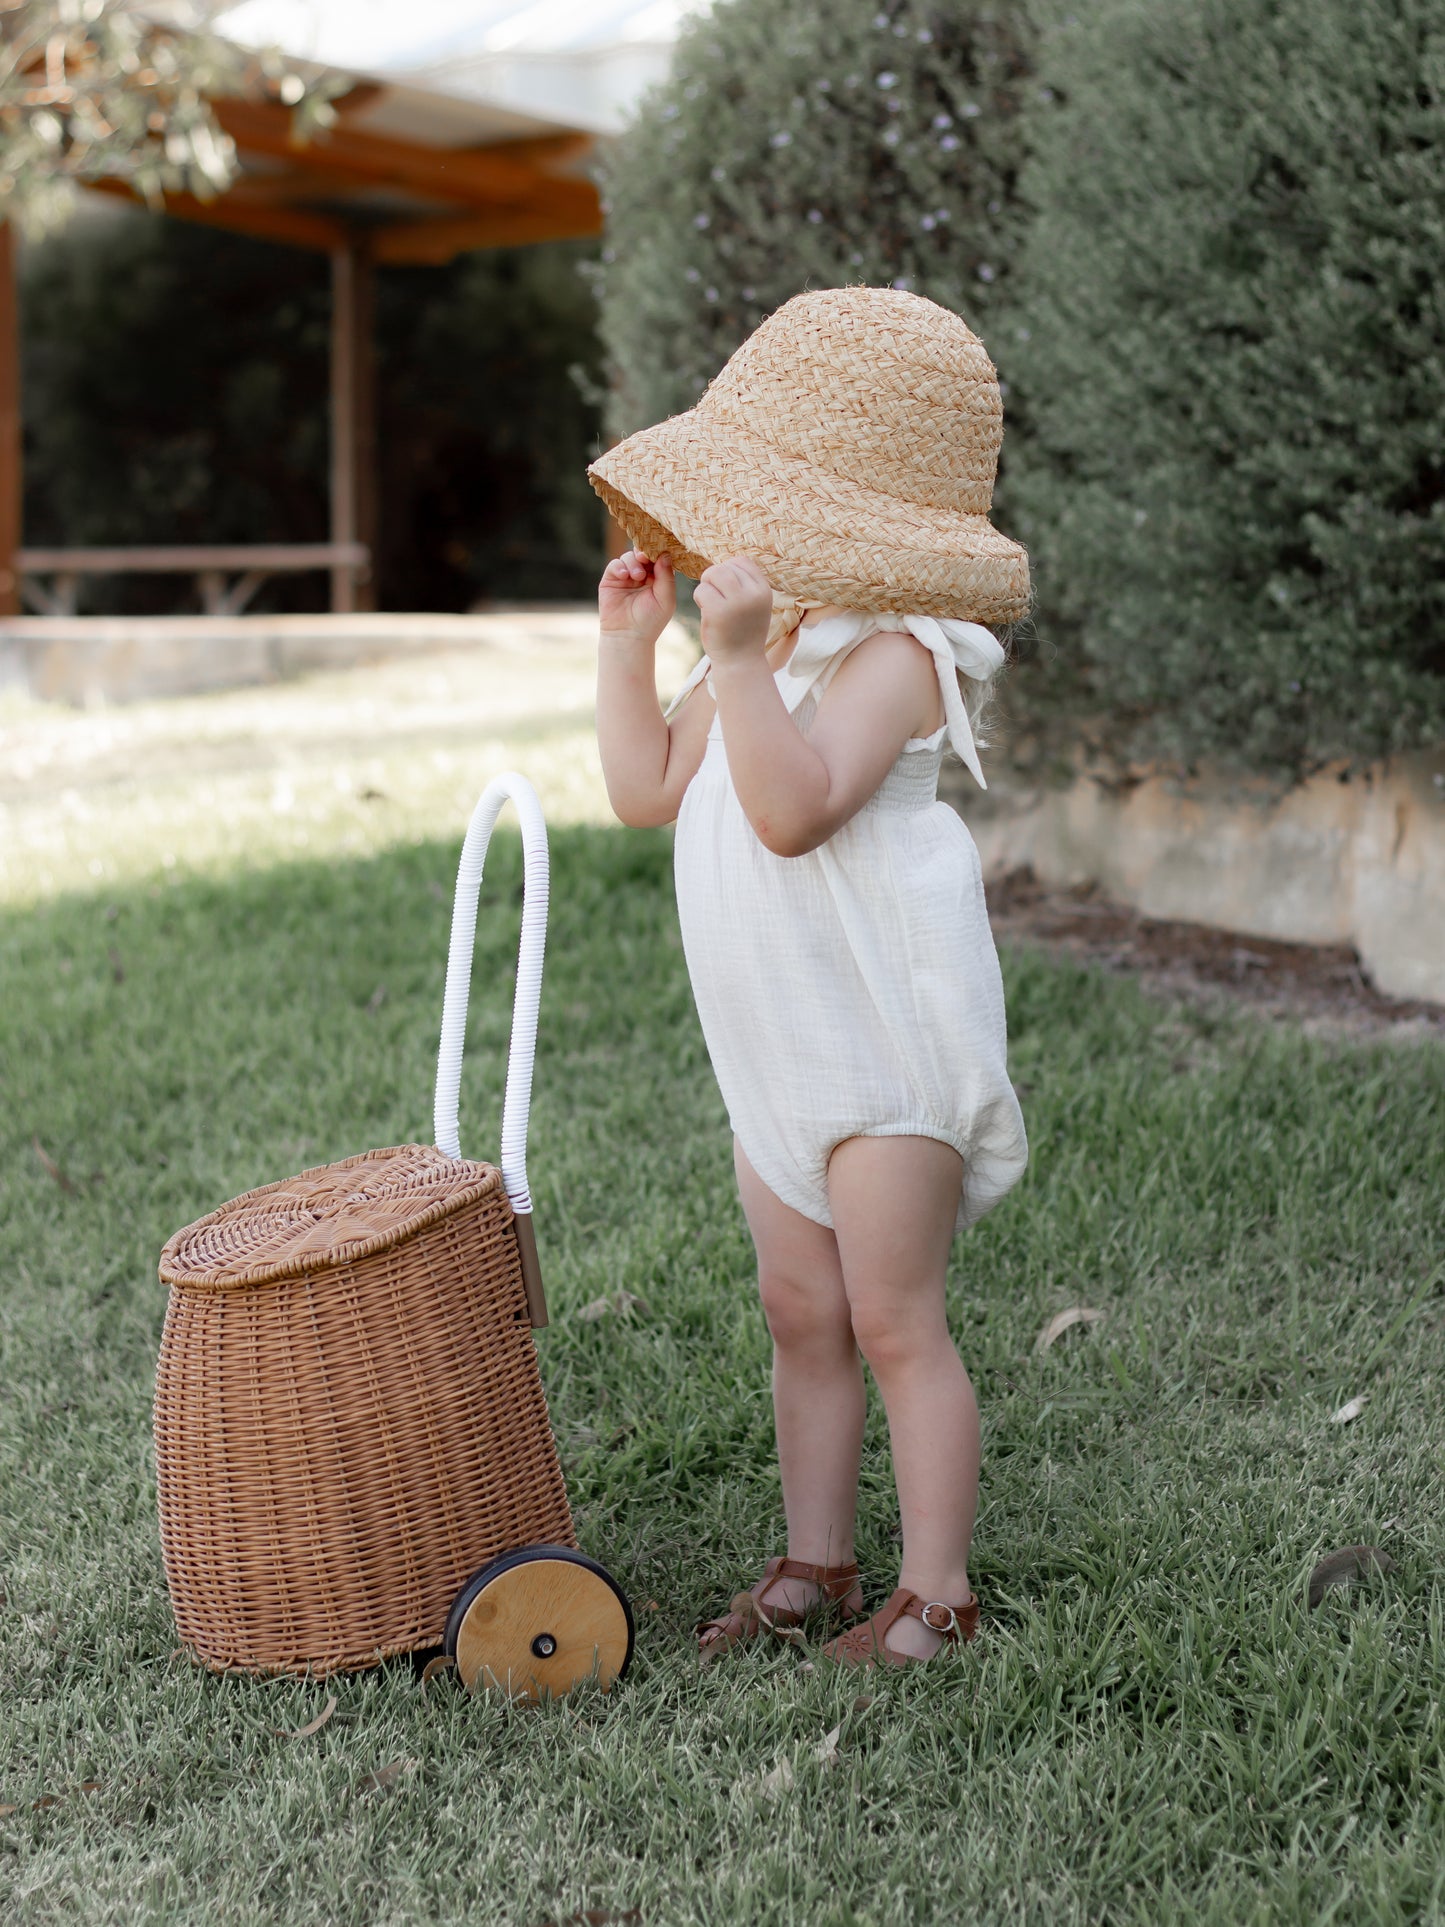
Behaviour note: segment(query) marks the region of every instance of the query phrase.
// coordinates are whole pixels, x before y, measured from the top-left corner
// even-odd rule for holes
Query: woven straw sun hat
[[[957,315],[920,296],[896,290],[851,287],[800,294],[775,311],[732,356],[694,408],[626,438],[589,467],[591,482],[633,544],[651,557],[667,551],[679,569],[693,578],[730,553],[752,556],[780,595],[864,611],[916,613],[1002,626],[1025,615],[1030,599],[1027,552],[995,529],[989,519],[1003,424],[1000,383],[982,343]]]

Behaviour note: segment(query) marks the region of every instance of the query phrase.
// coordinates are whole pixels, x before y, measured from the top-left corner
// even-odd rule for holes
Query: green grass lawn
[[[1035,1160],[1019,1191],[954,1249],[953,1319],[985,1412],[985,1477],[973,1572],[986,1609],[981,1640],[956,1657],[868,1687],[763,1650],[699,1674],[689,1630],[781,1547],[764,1340],[719,1102],[692,1011],[672,909],[668,838],[574,829],[559,835],[531,1166],[554,1319],[539,1354],[581,1539],[637,1602],[638,1657],[623,1687],[528,1713],[419,1682],[409,1663],[325,1684],[215,1678],[176,1653],[156,1534],[148,1402],[163,1309],[155,1258],[168,1232],[246,1187],[370,1146],[426,1138],[455,842],[68,897],[0,917],[0,1184],[0,1913],[7,1922],[559,1922],[582,1910],[649,1923],[1396,1922],[1445,1919],[1445,1601],[1441,1501],[1445,1432],[1445,1052],[1435,1043],[1321,1042],[1235,1014],[1154,1004],[1130,985],[1029,953],[1006,957],[1014,1075],[1023,1092]],[[464,1149],[494,1156],[521,864],[500,840],[484,900],[464,1104]],[[860,1550],[876,1601],[890,1589],[897,1552],[885,1436],[874,1420]],[[1386,1548],[1396,1569],[1306,1610],[1305,1583],[1321,1553],[1362,1540]],[[1032,1343],[1051,1313],[1081,1303],[1108,1314],[1036,1358]],[[578,1309],[625,1287],[646,1309],[589,1323]],[[334,1692],[336,1715],[308,1738],[280,1737],[310,1722]],[[1331,1412],[1365,1392],[1362,1416],[1332,1425]],[[841,1723],[832,1765],[817,1747]]]

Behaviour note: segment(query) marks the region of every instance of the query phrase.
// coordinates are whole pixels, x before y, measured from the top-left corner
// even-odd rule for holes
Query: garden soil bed
[[[1033,944],[1139,978],[1146,990],[1191,999],[1225,996],[1268,1016],[1294,1019],[1313,1029],[1367,1033],[1409,1026],[1445,1035],[1445,1006],[1388,998],[1368,980],[1352,947],[1285,943],[1183,922],[1151,919],[1102,895],[1092,883],[1065,890],[1044,887],[1029,868],[1020,868],[989,881],[987,895],[992,926],[999,942]]]

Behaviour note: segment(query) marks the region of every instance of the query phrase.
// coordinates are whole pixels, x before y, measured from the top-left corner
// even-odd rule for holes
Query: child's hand
[[[607,564],[599,584],[599,612],[602,632],[647,645],[655,644],[674,614],[676,603],[675,581],[670,557],[663,553],[653,562],[634,548]]]
[[[757,564],[746,556],[735,556],[710,566],[700,578],[695,597],[702,621],[702,638],[705,651],[714,664],[763,654],[772,617],[772,587]]]

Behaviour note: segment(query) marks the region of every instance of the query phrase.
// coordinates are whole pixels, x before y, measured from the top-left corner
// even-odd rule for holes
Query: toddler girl
[[[985,1213],[1020,1177],[1028,1147],[1008,1074],[1002,992],[974,844],[959,817],[935,796],[945,744],[983,781],[971,726],[1004,653],[985,626],[1018,619],[1029,604],[1027,556],[988,522],[1002,423],[999,383],[981,343],[951,312],[904,292],[855,288],[799,295],[741,346],[694,409],[621,442],[589,473],[635,545],[603,574],[597,735],[610,799],[626,825],[676,824],[675,863],[682,936],[700,1020],[734,1132],[736,1170],[774,1350],[773,1394],[789,1550],[698,1633],[704,1660],[768,1630],[786,1635],[820,1604],[852,1623],[822,1650],[843,1663],[903,1665],[974,1634],[978,1613],[966,1570],[980,1465],[977,1404],[945,1320],[945,1274],[953,1233]],[[860,1352],[884,1397],[904,1534],[899,1584],[882,1610],[867,1620],[852,1543],[866,1401]],[[674,610],[673,563],[696,578],[705,656],[665,716],[655,698],[654,647]]]

